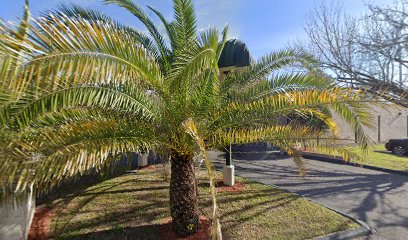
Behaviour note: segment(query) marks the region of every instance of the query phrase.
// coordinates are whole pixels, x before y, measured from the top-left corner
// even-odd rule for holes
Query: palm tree
[[[78,173],[84,174],[92,170],[98,170],[124,153],[159,149],[171,155],[170,204],[174,230],[181,235],[188,235],[197,231],[199,222],[193,156],[199,152],[206,154],[207,149],[237,143],[268,141],[292,154],[302,173],[303,167],[296,150],[299,144],[330,147],[336,136],[323,130],[301,125],[281,125],[279,119],[286,115],[312,116],[327,124],[334,134],[336,128],[332,118],[319,109],[329,107],[348,121],[356,131],[362,145],[367,146],[367,139],[362,130],[362,124],[369,124],[367,112],[360,103],[362,97],[356,92],[337,87],[320,73],[311,69],[315,61],[308,54],[288,49],[266,55],[242,72],[233,72],[221,81],[217,65],[227,36],[227,27],[220,33],[213,28],[198,33],[192,0],[173,0],[174,20],[168,21],[154,8],[148,7],[158,17],[165,28],[165,36],[161,33],[151,19],[140,7],[130,0],[104,0],[109,4],[115,4],[129,11],[147,27],[148,34],[123,25],[99,12],[74,5],[64,5],[40,18],[29,20],[28,1],[24,17],[18,28],[3,23],[0,27],[1,80],[0,99],[0,146],[2,198],[6,198],[8,194],[22,192],[28,188],[33,188],[40,194]],[[303,70],[296,74],[277,70],[296,66]],[[212,185],[211,162],[205,157]],[[216,218],[215,192],[214,190],[214,215]]]

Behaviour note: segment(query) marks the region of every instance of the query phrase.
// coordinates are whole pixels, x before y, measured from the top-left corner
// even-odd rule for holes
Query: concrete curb
[[[370,235],[375,232],[375,230],[371,228],[368,224],[360,220],[340,211],[336,209],[332,208],[312,199],[303,196],[295,192],[285,189],[273,184],[267,184],[260,182],[257,181],[253,179],[249,179],[251,180],[262,184],[271,186],[275,188],[281,189],[285,191],[293,194],[323,207],[335,212],[345,217],[350,219],[360,225],[361,226],[355,229],[345,230],[328,234],[328,235],[316,237],[311,239],[312,240],[349,240],[354,239],[358,237],[366,236]]]
[[[307,197],[305,197],[295,192],[285,189],[273,184],[266,184],[250,178],[245,178],[254,181],[258,183],[271,186],[275,188],[280,189],[293,194],[323,207],[335,212],[345,217],[350,219],[360,225],[358,228],[331,233],[327,235],[314,238],[311,240],[350,240],[358,237],[372,235],[370,234],[375,233],[375,230],[368,226],[368,224],[362,221],[347,214],[318,202]],[[219,169],[219,165],[215,167]]]
[[[330,155],[311,152],[303,152],[302,154],[303,158],[333,163],[335,164],[350,165],[348,166],[361,167],[367,169],[384,172],[388,173],[397,174],[401,175],[408,176],[408,171],[404,171],[394,170],[378,167],[368,165],[349,162],[347,162],[343,161],[342,157],[338,156],[332,156]]]
[[[322,206],[331,210],[341,215],[350,219],[360,225],[358,228],[349,230],[345,230],[329,234],[325,236],[322,236],[318,237],[312,239],[314,240],[349,240],[357,238],[357,237],[368,236],[375,232],[375,230],[368,226],[368,224],[360,220],[349,215],[339,211],[335,209],[324,205],[318,202],[308,198],[304,197],[302,197],[312,202]]]
[[[349,240],[360,237],[370,235],[376,231],[371,228],[368,224],[360,220],[338,210],[327,206],[319,202],[309,198],[301,195],[295,192],[285,189],[274,184],[267,184],[257,181],[256,179],[246,178],[247,179],[257,182],[261,184],[268,185],[285,191],[293,194],[309,201],[316,204],[335,212],[345,217],[350,219],[361,226],[355,229],[345,230],[328,234],[328,235],[316,237],[311,240]],[[220,169],[219,165],[215,164],[216,169]],[[335,160],[338,161],[340,160]],[[240,174],[235,174],[238,175]]]
[[[288,192],[298,196],[311,202],[321,206],[337,213],[345,217],[350,219],[360,225],[361,226],[355,229],[345,230],[328,234],[328,235],[312,238],[312,240],[349,240],[357,238],[357,237],[368,236],[375,232],[375,230],[371,228],[368,224],[360,220],[340,211],[331,207],[325,205],[319,202],[314,200],[307,197],[305,197],[295,192],[285,189],[273,184],[267,184],[259,182],[259,183],[272,186],[276,188],[281,189]],[[253,180],[254,181],[258,182],[259,181]]]

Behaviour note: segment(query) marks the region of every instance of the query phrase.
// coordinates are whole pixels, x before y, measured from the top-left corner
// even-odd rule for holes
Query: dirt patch
[[[50,228],[51,220],[54,215],[54,211],[48,207],[47,206],[43,206],[41,207],[37,207],[35,213],[32,224],[31,225],[28,237],[29,240],[44,240],[48,238],[50,232]]]
[[[241,182],[235,182],[234,186],[228,186],[223,183],[223,180],[220,180],[216,182],[215,185],[217,192],[225,192],[223,191],[230,192],[242,192],[245,188],[245,184]]]
[[[181,237],[179,236],[173,231],[171,218],[167,219],[164,224],[163,223],[160,227],[161,235],[161,239],[164,240],[208,240],[210,239],[211,231],[211,224],[209,219],[201,215],[200,219],[200,223],[199,227],[198,232],[192,235],[185,237]]]

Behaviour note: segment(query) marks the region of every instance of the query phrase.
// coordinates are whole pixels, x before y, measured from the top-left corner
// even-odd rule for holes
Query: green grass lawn
[[[370,149],[368,155],[365,156],[365,160],[361,163],[368,165],[386,168],[388,169],[397,170],[408,171],[408,156],[398,156],[390,152],[386,151],[384,144],[378,144],[373,146],[373,149]],[[360,154],[362,154],[361,150],[357,147],[353,147],[352,149],[351,147],[352,152]]]
[[[52,239],[159,239],[160,224],[169,219],[168,189],[169,185],[156,170],[141,170],[134,174],[127,174],[86,187],[75,185],[61,190],[58,197],[48,203],[55,211],[51,226]],[[245,183],[246,187],[243,192],[221,192],[217,193],[221,216],[222,231],[225,239],[307,239],[342,230],[353,228],[359,226],[353,221],[323,207],[308,201],[298,196],[276,188],[240,178],[236,179]],[[201,213],[211,217],[211,200],[209,184],[203,172],[199,173],[199,204]]]

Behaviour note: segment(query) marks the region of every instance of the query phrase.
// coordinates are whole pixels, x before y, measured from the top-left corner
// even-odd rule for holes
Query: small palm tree
[[[367,139],[362,130],[362,124],[368,123],[368,114],[359,103],[360,97],[358,93],[337,87],[321,74],[312,70],[313,58],[307,54],[293,50],[285,50],[267,55],[243,71],[231,73],[221,81],[217,63],[228,35],[226,27],[221,34],[214,28],[198,33],[195,13],[191,0],[174,0],[174,21],[167,21],[155,8],[149,7],[165,27],[164,36],[146,13],[131,0],[104,0],[109,4],[115,4],[128,10],[146,26],[149,35],[119,23],[99,12],[72,5],[64,5],[40,18],[29,21],[28,2],[24,17],[18,29],[1,24],[0,49],[1,58],[0,121],[0,171],[3,199],[9,193],[21,192],[30,187],[41,193],[51,188],[72,176],[100,169],[126,152],[141,152],[160,149],[171,155],[170,204],[174,230],[181,235],[188,235],[197,231],[199,222],[197,210],[197,195],[193,156],[208,149],[235,143],[267,141],[293,154],[301,173],[303,169],[297,151],[297,145],[330,146],[335,136],[323,130],[302,125],[282,125],[280,119],[285,116],[312,116],[327,125],[335,133],[336,127],[329,115],[318,109],[329,107],[349,122],[356,130],[359,142],[366,146]],[[284,68],[298,66],[302,71],[295,74],[281,71],[276,74],[271,73]],[[211,162],[205,157],[211,180],[212,179]],[[214,216],[216,216],[216,207],[214,198]]]

